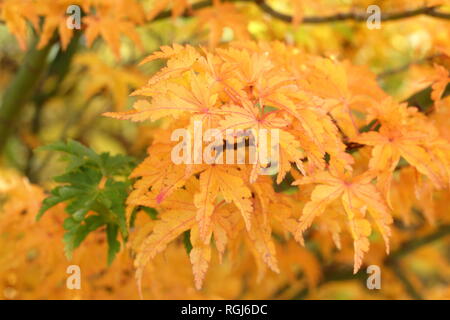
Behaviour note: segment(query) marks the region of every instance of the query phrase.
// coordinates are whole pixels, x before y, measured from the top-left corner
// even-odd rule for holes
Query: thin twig
[[[385,71],[377,75],[377,80],[381,80],[386,77],[399,73],[407,71],[411,66],[423,64],[433,60],[434,59],[439,56],[442,56],[439,54],[435,54],[424,58],[412,61],[407,63],[402,66],[388,70]]]
[[[433,6],[431,7],[428,6],[415,9],[389,13],[382,13],[379,20],[383,22],[389,21],[393,21],[418,16],[425,15],[443,19],[450,19],[450,14],[436,11],[437,7]],[[345,21],[366,22],[371,15],[365,12],[361,12],[351,11],[353,12],[341,13],[328,16],[307,16],[302,19],[302,24],[315,24]],[[263,11],[280,20],[287,22],[292,22],[294,17],[279,12],[270,7],[265,1],[256,1],[256,3]]]
[[[450,235],[450,225],[443,225],[431,234],[405,242],[401,247],[390,254],[385,260],[385,265],[391,268],[391,269],[403,285],[407,293],[414,299],[423,299],[422,295],[417,291],[413,285],[409,280],[401,267],[400,260],[405,256],[424,246],[429,244],[446,236]]]
[[[410,282],[405,273],[401,267],[399,262],[398,261],[394,261],[387,265],[391,268],[391,269],[395,275],[402,284],[405,290],[411,298],[415,299],[416,300],[423,300],[423,296],[417,291],[411,282]]]
[[[450,224],[441,226],[431,234],[418,238],[412,240],[404,243],[400,248],[392,252],[389,256],[387,260],[389,261],[393,260],[397,260],[414,251],[419,248],[424,246],[437,240],[450,235]]]
[[[414,299],[422,299],[422,296],[417,291],[408,279],[400,266],[400,262],[402,258],[420,248],[440,239],[450,235],[450,225],[442,225],[432,233],[422,237],[413,239],[403,243],[398,249],[392,252],[384,261],[384,265],[391,268],[405,288],[406,292]],[[354,275],[350,266],[339,264],[334,264],[324,268],[319,286],[335,281],[344,281],[355,280],[364,281],[367,277],[362,271]],[[309,288],[303,288],[295,294],[293,298],[298,299],[304,299],[309,293]],[[290,285],[288,284],[282,286],[274,293],[273,298],[275,299],[281,297],[283,293],[284,293]],[[301,272],[299,276],[303,275]]]

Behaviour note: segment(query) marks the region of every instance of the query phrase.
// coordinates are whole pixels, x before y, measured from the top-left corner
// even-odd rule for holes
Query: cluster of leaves
[[[70,263],[64,255],[64,245],[61,240],[65,231],[62,223],[66,216],[65,203],[52,207],[37,223],[35,219],[42,201],[46,195],[41,187],[34,185],[17,173],[9,170],[1,170],[0,181],[0,192],[2,199],[0,206],[0,295],[1,299],[35,299],[39,298],[66,299],[134,299],[138,298],[135,282],[133,280],[133,261],[129,250],[122,249],[117,255],[113,264],[106,266],[107,246],[105,231],[98,230],[91,233],[74,253]],[[292,242],[277,246],[285,253],[280,258],[282,275],[268,274],[262,283],[255,281],[248,275],[254,273],[254,265],[250,254],[241,254],[239,259],[241,267],[236,271],[228,261],[212,266],[209,281],[209,288],[201,291],[193,290],[189,261],[184,244],[180,241],[171,246],[155,260],[155,272],[157,276],[153,277],[152,290],[145,298],[164,299],[207,299],[220,297],[231,299],[240,297],[253,299],[270,298],[274,288],[281,287],[288,279],[293,286],[304,286],[304,279],[296,279],[297,266],[301,265],[307,278],[306,285],[311,287],[317,284],[320,273],[320,266],[312,253]],[[128,244],[132,244],[137,238],[138,230],[149,229],[155,218],[155,211],[145,208],[150,214],[132,214],[133,221]],[[60,284],[66,281],[68,264],[80,265],[82,272],[82,290],[68,290]]]
[[[0,287],[3,299],[31,299],[51,297],[55,299],[137,299],[136,287],[132,278],[133,264],[128,250],[121,250],[113,264],[105,269],[106,249],[106,234],[100,230],[91,234],[76,251],[70,264],[81,265],[83,281],[82,290],[68,290],[60,284],[66,280],[67,261],[64,256],[62,239],[64,231],[62,222],[66,215],[64,203],[51,208],[40,221],[36,223],[35,218],[45,194],[42,188],[32,184],[16,173],[2,170],[0,177],[0,192],[4,201],[0,205],[0,258],[2,262],[0,270]],[[161,299],[209,299],[214,298],[237,299],[300,298],[309,289],[308,298],[316,299],[355,298],[409,298],[402,291],[401,284],[388,268],[383,268],[383,280],[389,284],[373,295],[373,291],[365,289],[366,277],[362,273],[363,285],[359,285],[357,281],[326,281],[336,279],[338,270],[324,272],[320,262],[311,251],[298,245],[292,240],[287,242],[276,240],[275,245],[279,254],[280,274],[268,273],[261,282],[254,281],[255,266],[251,253],[244,250],[239,253],[239,262],[237,267],[228,259],[212,264],[204,288],[200,291],[192,290],[192,278],[188,259],[180,239],[168,247],[163,254],[155,258],[149,271],[145,276],[152,278],[151,290],[146,291],[146,298]],[[420,278],[438,279],[437,269],[442,276],[448,274],[449,267],[444,254],[446,246],[431,245],[423,247],[402,262],[406,270],[417,269],[418,262],[425,269],[420,272]],[[130,234],[130,242],[137,240],[136,235],[145,236],[144,229],[152,231],[151,224],[157,222],[144,215],[135,215],[134,229]],[[448,290],[441,286],[420,287],[421,292],[425,298],[448,298]],[[368,256],[370,264],[380,264],[376,257],[383,251],[376,245],[374,253]],[[326,254],[327,243],[323,238],[320,242],[325,261],[332,261],[332,257]],[[343,246],[340,259],[349,260],[351,251],[347,246]],[[445,209],[448,203],[448,198],[441,201]],[[414,237],[412,242],[416,243],[421,237]],[[213,261],[217,261],[217,256],[213,254]],[[421,282],[414,278],[416,286]],[[402,179],[403,185],[408,180]]]
[[[320,225],[331,232],[336,243],[340,248],[339,234],[347,227],[354,241],[354,273],[362,266],[363,256],[369,249],[369,237],[372,233],[372,225],[376,226],[389,251],[390,226],[392,222],[389,191],[392,178],[401,157],[415,169],[421,181],[429,182],[437,189],[448,188],[450,180],[450,143],[440,136],[433,124],[415,108],[394,101],[378,87],[374,76],[365,69],[304,53],[296,48],[277,43],[237,42],[224,49],[198,50],[188,45],[164,47],[144,60],[167,59],[167,66],[153,76],[146,85],[133,94],[149,98],[137,101],[132,111],[105,114],[115,118],[136,121],[166,121],[149,150],[149,157],[133,171],[132,176],[139,179],[128,199],[130,208],[143,205],[158,208],[160,220],[140,248],[136,260],[138,284],[145,265],[179,235],[189,229],[192,248],[190,255],[197,287],[200,288],[210,261],[212,238],[220,255],[236,246],[243,233],[257,260],[261,259],[275,272],[279,272],[273,239],[273,229],[283,233],[290,233],[303,244],[303,234],[316,218],[320,218]],[[290,195],[275,193],[271,178],[257,174],[266,164],[257,159],[254,165],[228,165],[222,161],[212,164],[175,164],[170,157],[175,144],[171,139],[171,131],[184,126],[192,133],[194,121],[200,121],[204,130],[216,127],[220,133],[228,129],[257,131],[262,128],[280,130],[280,160],[275,182],[280,184],[289,174],[296,179],[294,185],[313,185],[310,202],[296,201],[307,191],[303,187]],[[358,150],[372,147],[372,156],[363,160]],[[235,149],[250,147],[234,136]],[[223,147],[226,141],[216,140],[209,151]],[[223,148],[215,157],[225,154]]]
[[[142,43],[136,27],[142,25],[147,21],[155,20],[165,9],[171,9],[173,18],[179,17],[188,10],[192,13],[192,5],[188,0],[175,1],[172,5],[168,0],[142,2],[135,0],[99,0],[95,1],[89,0],[28,0],[24,1],[2,0],[0,4],[1,14],[9,29],[16,37],[22,49],[27,48],[28,22],[32,25],[33,29],[38,33],[40,38],[37,48],[43,48],[50,42],[56,30],[59,35],[62,48],[66,49],[74,33],[73,29],[67,27],[67,21],[68,17],[64,14],[69,6],[76,5],[82,7],[84,15],[82,21],[87,45],[91,46],[98,37],[103,37],[118,59],[120,56],[120,35],[125,35],[131,39],[135,45],[142,49]],[[247,36],[246,26],[240,18],[244,18],[237,13],[233,4],[223,4],[216,0],[213,6],[198,10],[199,23],[212,30],[211,35],[211,43],[215,44],[220,40],[223,29],[230,24],[235,31],[239,31],[238,35]],[[219,14],[222,19],[216,19]],[[144,7],[151,7],[146,11]],[[40,18],[44,18],[41,25]]]
[[[106,228],[108,247],[108,264],[112,262],[116,254],[120,249],[119,233],[125,242],[128,237],[128,229],[125,216],[125,201],[131,182],[127,179],[134,162],[132,158],[120,155],[111,156],[107,153],[97,154],[92,150],[75,141],[70,140],[66,143],[59,142],[40,148],[42,150],[57,151],[65,154],[63,159],[68,163],[64,174],[54,177],[55,182],[63,184],[53,189],[50,196],[43,201],[42,206],[37,217],[39,220],[43,213],[59,203],[64,202],[68,204],[65,210],[69,215],[64,222],[65,233],[64,238],[66,255],[71,258],[73,252],[90,233],[102,227]]]
[[[18,1],[4,0],[1,4],[2,16],[8,27],[18,40],[21,47],[26,49],[28,30],[27,25],[29,21],[40,37],[38,48],[44,48],[51,40],[55,31],[58,31],[62,47],[66,49],[74,33],[73,29],[67,27],[67,17],[65,14],[70,5],[76,5],[81,6],[86,14],[83,19],[87,44],[90,46],[98,36],[103,37],[116,55],[120,57],[120,35],[124,34],[131,38],[137,45],[141,45],[140,39],[135,29],[135,25],[142,24],[145,20],[145,15],[142,6],[136,0],[125,1],[121,0],[115,1],[106,0],[102,1],[80,0],[75,1],[61,0],[34,0]],[[40,17],[44,18],[42,26],[40,24]]]
[[[387,265],[402,255],[398,251],[405,241],[407,253],[439,224],[447,224],[436,233],[448,235],[448,210],[450,175],[449,76],[448,69],[450,30],[444,20],[418,17],[384,25],[382,30],[375,31],[353,24],[332,23],[312,30],[301,22],[329,22],[346,17],[364,17],[367,5],[381,5],[384,17],[405,10],[450,4],[448,0],[307,1],[287,0],[276,1],[102,0],[0,0],[1,21],[25,49],[30,23],[38,38],[38,49],[54,43],[59,35],[64,65],[70,61],[67,49],[75,31],[66,27],[66,8],[73,4],[83,7],[83,36],[91,51],[75,55],[74,68],[66,75],[62,90],[50,90],[49,97],[61,94],[74,107],[79,105],[78,115],[96,113],[89,108],[94,97],[110,93],[113,104],[96,99],[94,107],[114,105],[115,112],[124,110],[128,89],[143,84],[141,73],[129,72],[127,64],[111,67],[93,44],[101,36],[119,59],[124,34],[132,40],[130,47],[143,48],[137,26],[172,16],[183,34],[189,34],[180,17],[194,16],[194,34],[182,38],[194,44],[205,35],[210,47],[164,46],[142,62],[157,65],[154,60],[168,60],[165,66],[132,95],[141,97],[132,111],[106,114],[114,118],[152,122],[151,127],[141,126],[133,142],[122,136],[118,138],[128,152],[136,154],[151,142],[148,157],[138,167],[129,157],[98,154],[74,141],[53,144],[43,149],[65,153],[68,166],[64,174],[54,179],[59,184],[45,201],[43,189],[24,178],[0,179],[0,287],[5,297],[18,297],[10,288],[17,286],[24,296],[35,298],[29,289],[33,287],[40,295],[66,297],[59,288],[67,261],[58,255],[63,249],[58,240],[64,235],[66,256],[74,255],[90,279],[84,297],[135,297],[134,286],[129,285],[133,256],[138,284],[153,271],[151,296],[158,298],[270,298],[283,296],[283,290],[310,289],[334,276],[327,268],[335,262],[353,263],[354,273],[365,264]],[[200,121],[204,130],[250,130],[255,136],[260,128],[280,130],[280,170],[271,177],[258,175],[268,165],[258,158],[255,164],[174,164],[170,152],[181,145],[171,139],[172,130],[185,127],[192,132],[195,121]],[[338,61],[343,57],[388,70],[392,57],[410,58],[438,52],[439,59],[426,59],[411,68],[402,85],[408,90],[393,98],[380,88],[374,75],[365,68]],[[438,270],[430,278],[448,274],[448,263],[442,253],[448,248],[439,245],[427,248],[402,262],[409,267]],[[431,102],[409,99],[409,104],[397,102],[411,90],[430,84]],[[37,98],[33,127],[53,111],[52,104]],[[403,297],[395,280],[396,269],[384,268],[383,275],[391,285],[387,296]],[[224,154],[228,137],[202,146],[217,158]],[[52,136],[43,131],[22,137],[31,148]],[[257,147],[237,136],[232,138],[235,153]],[[120,260],[105,271],[93,257],[103,257],[105,241],[108,246],[107,261]],[[296,45],[246,41],[251,38],[283,39]],[[48,76],[38,87],[45,92],[56,81]],[[105,119],[117,139],[120,123]],[[38,218],[46,211],[46,216],[34,225],[28,217],[35,216],[43,199]],[[245,40],[213,49],[225,39]],[[25,276],[46,281],[47,287],[28,279],[13,280]],[[196,290],[192,290],[189,259],[192,265]],[[438,8],[440,18],[448,19],[445,8]],[[42,250],[42,240],[52,245],[51,250]],[[83,142],[91,138],[82,129],[84,137],[74,135]],[[377,80],[391,91],[390,81]],[[61,111],[64,121],[73,114]],[[273,19],[289,22],[281,27]],[[438,61],[433,69],[425,61]],[[385,258],[391,247],[395,254]],[[183,154],[191,153],[183,144]],[[413,279],[417,288],[422,280]]]

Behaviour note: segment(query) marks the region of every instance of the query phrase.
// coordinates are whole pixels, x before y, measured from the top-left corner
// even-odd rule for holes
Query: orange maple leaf
[[[340,170],[331,170],[330,172],[324,171],[310,177],[305,177],[292,183],[295,185],[318,183],[312,192],[311,199],[305,206],[300,218],[296,236],[299,241],[303,242],[302,233],[310,227],[313,221],[317,216],[322,215],[330,204],[334,201],[340,198],[342,204],[347,217],[348,223],[354,242],[354,274],[358,271],[362,264],[363,255],[369,250],[369,242],[368,237],[371,233],[371,227],[368,219],[369,217],[374,221],[383,237],[386,245],[386,251],[389,252],[389,240],[390,232],[389,225],[392,221],[387,204],[380,193],[372,183],[374,176],[373,172],[369,172],[353,177],[350,173],[345,173]]]

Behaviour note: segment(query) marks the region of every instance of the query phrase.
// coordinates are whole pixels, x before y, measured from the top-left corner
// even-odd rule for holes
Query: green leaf
[[[90,216],[84,220],[84,223],[78,222],[71,218],[67,218],[64,222],[64,226],[67,231],[64,236],[63,240],[65,244],[65,251],[66,255],[70,260],[72,257],[73,251],[78,247],[87,236],[90,233],[95,230],[104,225],[104,220],[99,216]]]
[[[106,226],[106,236],[108,244],[108,264],[112,263],[113,259],[120,248],[119,233],[125,242],[128,236],[128,228],[126,222],[126,211],[125,202],[131,187],[131,182],[128,178],[135,162],[132,158],[121,155],[112,156],[108,153],[99,154],[75,141],[68,141],[67,143],[59,142],[38,149],[62,152],[64,156],[62,158],[67,164],[64,174],[54,177],[54,181],[62,184],[52,190],[50,196],[43,201],[42,207],[37,216],[39,220],[43,214],[52,207],[62,202],[66,203],[65,210],[69,216],[64,223],[66,233],[64,237],[66,255],[70,258],[73,252],[84,240],[89,234],[102,226]],[[101,181],[106,181],[104,185],[100,185]]]
[[[111,265],[116,255],[120,250],[120,242],[116,240],[119,231],[118,226],[113,224],[108,224],[106,230],[107,234],[108,250],[108,256],[107,261],[108,259],[108,265]]]

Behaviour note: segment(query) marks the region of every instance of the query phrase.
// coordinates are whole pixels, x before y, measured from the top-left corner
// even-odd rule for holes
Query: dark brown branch
[[[450,13],[439,12],[435,6],[426,6],[415,9],[389,13],[381,13],[381,22],[399,20],[417,16],[424,15],[436,18],[450,20]],[[307,16],[302,19],[302,24],[317,24],[344,21],[366,22],[371,14],[364,12],[351,11],[353,12],[342,13],[326,16]],[[259,7],[262,11],[276,19],[290,23],[294,20],[292,16],[277,11],[271,7],[263,0],[225,0],[222,2],[232,2],[253,3]],[[192,16],[193,11],[212,6],[212,0],[205,0],[192,5],[192,9],[184,12],[182,16]],[[152,21],[164,19],[171,17],[171,10],[166,10],[161,13]]]
[[[420,111],[426,113],[426,114],[430,113],[430,110],[432,110],[433,101],[431,98],[431,94],[432,90],[431,86],[428,87],[412,95],[407,99],[404,102],[408,103],[408,105],[417,107]],[[443,94],[442,98],[444,98],[450,95],[450,84],[448,84]]]
[[[54,77],[57,79],[49,90],[45,91],[39,88],[33,98],[35,109],[35,113],[31,125],[32,134],[37,135],[41,128],[41,118],[45,103],[51,98],[57,94],[65,77],[68,73],[74,57],[78,48],[81,36],[81,32],[76,31],[66,50],[60,49],[57,55],[48,67],[48,72],[45,77],[47,78]],[[36,183],[37,181],[36,173],[33,169],[34,161],[34,151],[29,149],[29,155],[25,170],[25,174],[31,182]]]
[[[427,15],[432,17],[444,19],[450,19],[450,13],[448,13],[440,12],[436,10],[433,10],[429,12],[428,11]]]
[[[4,93],[3,101],[0,107],[0,154],[2,153],[9,137],[17,128],[17,124],[20,118],[21,113],[26,104],[33,95],[40,81],[46,70],[47,64],[47,58],[51,48],[55,42],[53,38],[43,49],[39,50],[36,47],[37,40],[35,39],[33,44],[26,54],[22,62],[19,70]]]
[[[405,272],[401,267],[400,260],[405,256],[424,246],[449,235],[450,235],[450,225],[443,225],[434,232],[420,238],[413,239],[405,243],[399,248],[390,254],[385,260],[385,265],[391,268],[391,269],[403,285],[407,293],[414,299],[424,299],[421,295],[415,288],[412,284],[407,277]]]
[[[387,265],[391,268],[391,269],[397,278],[402,284],[405,290],[412,299],[419,300],[423,300],[423,296],[417,291],[413,285],[409,280],[404,271],[401,267],[399,262],[398,261],[394,261]]]
[[[382,13],[380,19],[382,21],[393,21],[418,16],[425,15],[443,19],[450,19],[450,14],[436,11],[437,7],[422,7],[415,9],[392,13]],[[332,22],[345,21],[366,22],[371,15],[364,12],[354,12],[340,13],[328,16],[307,16],[302,19],[302,23],[307,24],[329,23]],[[293,20],[292,16],[291,16],[278,12],[272,8],[263,1],[256,1],[256,3],[263,11],[280,20],[287,22],[292,22]]]
[[[421,59],[412,61],[405,64],[399,67],[388,70],[385,71],[377,75],[377,80],[381,80],[386,77],[400,73],[407,71],[411,66],[415,65],[419,65],[427,63],[440,56],[442,56],[439,54],[435,54],[423,58]]]
[[[398,12],[385,13],[381,13],[381,22],[399,20],[413,17],[423,15],[440,19],[450,20],[450,13],[441,12],[437,10],[437,6],[427,6]],[[353,12],[339,13],[327,16],[307,16],[302,19],[302,24],[317,24],[344,21],[366,22],[371,14],[361,11],[351,11]],[[253,3],[259,7],[264,12],[270,15],[274,18],[282,21],[289,22],[293,22],[293,17],[291,16],[277,11],[271,7],[263,0],[223,0],[223,2],[230,2]],[[194,3],[191,8],[185,11],[182,16],[187,17],[192,16],[194,11],[213,6],[213,1],[209,0]],[[156,16],[151,22],[166,19],[172,16],[172,10],[165,10]],[[0,20],[0,25],[5,24],[6,21]]]
[[[404,273],[400,266],[400,260],[406,255],[411,253],[420,248],[440,239],[450,235],[450,225],[443,225],[432,233],[425,236],[407,241],[396,250],[392,252],[384,261],[384,265],[391,268],[405,288],[406,292],[414,299],[421,299],[423,298],[413,286]],[[365,268],[363,266],[360,272],[353,274],[351,265],[333,264],[323,268],[322,279],[318,285],[320,286],[333,281],[343,281],[358,280],[363,284],[367,278],[367,274],[361,271]],[[304,288],[295,294],[292,298],[295,299],[302,299],[306,298],[309,292],[308,288]],[[278,299],[289,288],[289,283],[278,289],[271,298]],[[303,274],[299,273],[299,277],[303,276]]]
[[[450,225],[442,225],[436,230],[432,233],[422,237],[414,239],[405,243],[398,249],[392,252],[387,259],[387,263],[394,260],[398,260],[408,254],[423,246],[424,246],[444,237],[450,235]]]

